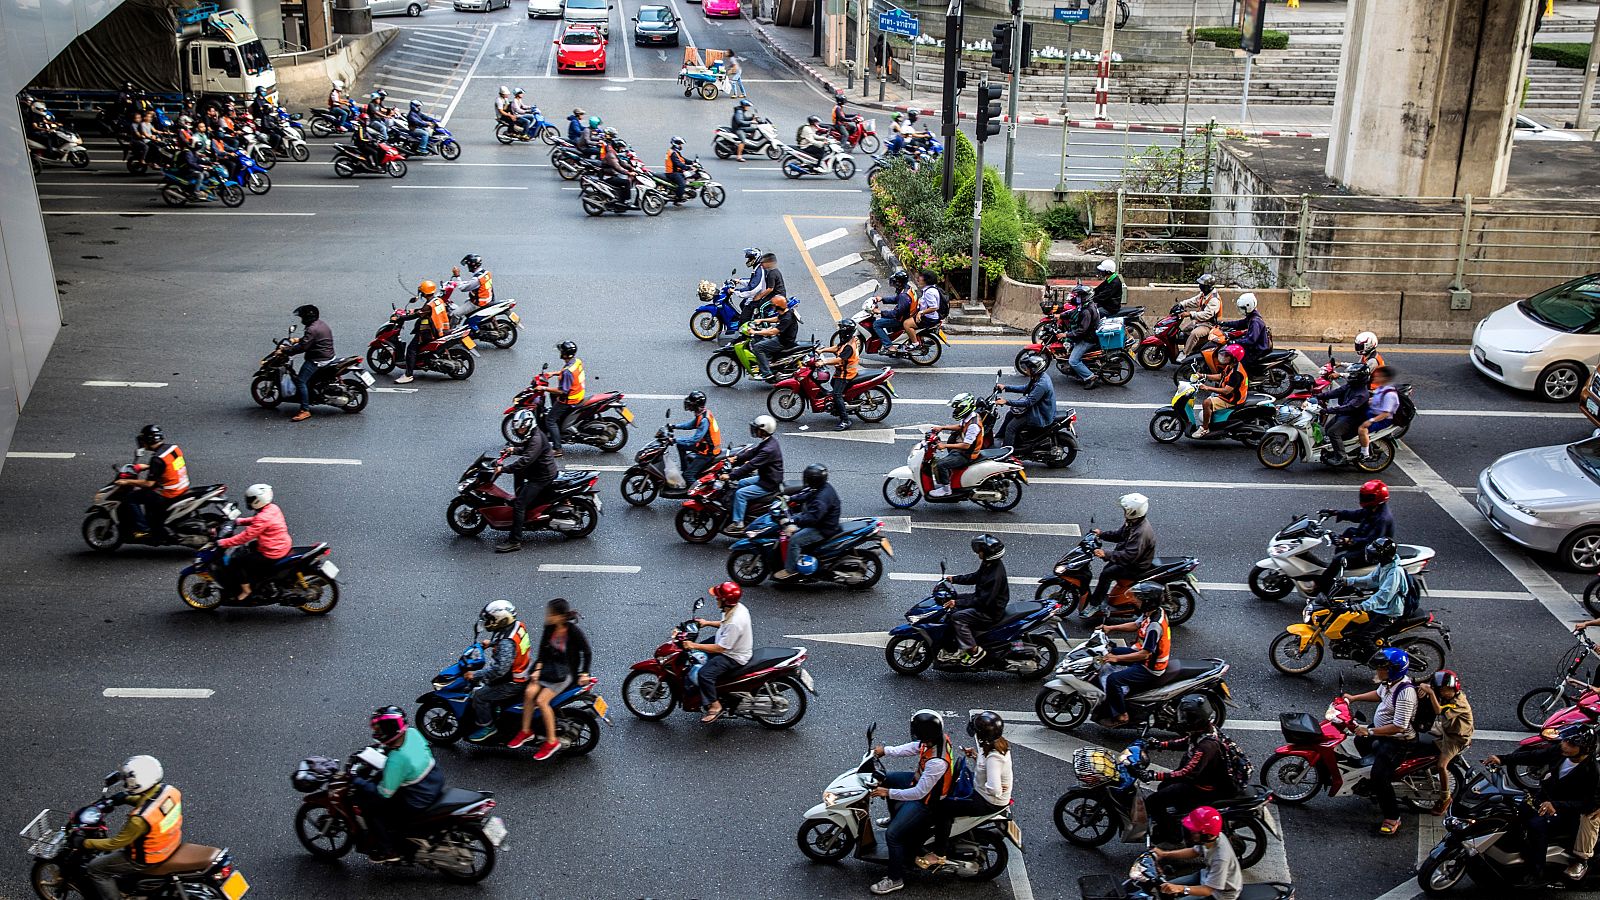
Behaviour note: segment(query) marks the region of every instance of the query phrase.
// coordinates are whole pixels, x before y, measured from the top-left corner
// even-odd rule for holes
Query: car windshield
[[[1520,303],[1518,308],[1535,321],[1552,328],[1568,332],[1576,332],[1591,328],[1600,317],[1600,280],[1592,278],[1582,283],[1561,285],[1542,292]]]
[[[240,45],[238,49],[243,60],[245,70],[248,74],[257,75],[272,68],[269,58],[260,41],[256,40]]]
[[[642,8],[638,17],[640,22],[659,23],[665,23],[671,21],[668,12],[665,8],[650,8]]]
[[[591,32],[569,32],[564,37],[562,42],[566,45],[596,45],[600,43],[599,36]]]
[[[1567,451],[1570,458],[1595,484],[1600,484],[1600,437],[1593,437],[1567,446]]]
[[[565,6],[569,9],[596,10],[605,10],[607,7],[606,0],[568,0]]]

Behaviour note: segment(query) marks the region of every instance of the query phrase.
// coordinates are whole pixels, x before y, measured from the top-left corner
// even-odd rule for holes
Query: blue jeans
[[[744,478],[737,483],[732,506],[732,521],[744,522],[746,510],[750,501],[767,493],[765,489],[758,485],[759,476],[753,475]]]
[[[1156,673],[1150,671],[1141,663],[1118,666],[1106,679],[1106,691],[1105,712],[1108,717],[1118,717],[1127,711],[1126,699],[1129,693],[1141,687],[1154,683],[1160,676]],[[1130,649],[1123,649],[1120,653],[1116,650],[1112,650],[1112,655],[1120,655],[1134,651]]]
[[[411,134],[419,140],[419,152],[425,154],[429,151],[432,134],[432,128],[417,127],[411,129]]]
[[[1093,344],[1087,340],[1073,342],[1069,358],[1069,365],[1074,375],[1082,381],[1088,381],[1094,377],[1093,373],[1082,361],[1083,357],[1092,350],[1097,349],[1097,345]]]
[[[523,115],[517,117],[516,122],[524,134],[532,134],[536,119],[533,115]]]
[[[309,395],[309,384],[310,380],[320,367],[319,363],[308,360],[304,360],[301,367],[294,377],[295,390],[295,396],[302,411],[309,411],[310,400]]]
[[[790,536],[788,546],[785,565],[786,570],[792,574],[797,573],[798,569],[799,558],[806,549],[821,543],[825,540],[825,536],[818,529],[806,527],[799,530]]]
[[[337,123],[338,127],[348,129],[352,123],[352,111],[348,105],[342,105],[331,110],[337,118]]]
[[[887,155],[897,155],[902,152],[905,144],[905,140],[901,135],[896,135],[887,142]]]
[[[893,339],[902,329],[901,321],[892,317],[879,317],[872,322],[870,328],[874,335],[877,336],[886,350]]]
[[[715,654],[710,656],[707,662],[698,668],[695,678],[687,683],[686,687],[693,697],[698,698],[701,706],[708,706],[717,699],[716,684],[725,675],[739,668],[740,664],[730,658],[725,654]]]
[[[741,74],[733,74],[729,80],[730,91],[731,95],[737,98],[745,96],[746,91]]]
[[[925,845],[932,822],[930,805],[921,801],[898,801],[890,799],[888,803],[891,811],[891,821],[885,833],[889,861],[888,878],[903,880],[911,868],[913,859]],[[916,782],[915,774],[910,772],[889,772],[886,777],[884,786],[895,789],[911,788]]]

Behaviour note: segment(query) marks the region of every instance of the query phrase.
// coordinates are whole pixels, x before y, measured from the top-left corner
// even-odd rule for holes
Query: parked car
[[[612,6],[605,0],[566,0],[563,13],[564,22],[569,24],[576,23],[594,24],[600,27],[603,34],[608,36],[611,10]]]
[[[456,11],[474,11],[491,12],[497,8],[509,9],[511,0],[453,0],[453,6]]]
[[[371,16],[404,15],[412,17],[419,17],[427,8],[427,0],[368,0]]]
[[[740,13],[739,0],[702,0],[702,7],[704,14],[708,17],[738,17]]]
[[[1517,114],[1515,119],[1513,139],[1517,141],[1545,141],[1568,142],[1582,141],[1586,139],[1583,134],[1550,128],[1525,115]]]
[[[1485,375],[1514,389],[1532,391],[1548,401],[1566,401],[1575,399],[1600,360],[1600,273],[1578,278],[1502,308],[1480,321],[1473,334],[1470,357],[1474,366]]]
[[[678,21],[670,9],[664,6],[644,5],[639,8],[639,15],[634,18],[634,41],[636,46],[651,45],[678,46],[680,34]]]
[[[1532,448],[1503,456],[1481,472],[1478,481],[1477,507],[1497,531],[1519,544],[1534,550],[1557,553],[1563,564],[1583,573],[1600,572],[1600,434],[1571,444]]]
[[[574,70],[604,72],[606,68],[606,49],[608,42],[597,25],[573,23],[566,26],[561,36],[553,42],[556,46],[556,68],[559,73]]]
[[[529,18],[540,18],[548,16],[559,17],[563,16],[563,0],[528,0],[527,11]]]

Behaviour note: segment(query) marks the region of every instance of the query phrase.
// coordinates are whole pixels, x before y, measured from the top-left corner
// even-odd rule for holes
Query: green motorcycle
[[[722,205],[726,197],[726,190],[721,184],[714,181],[696,159],[689,171],[685,172],[686,182],[684,201],[699,199],[707,208],[716,208]],[[653,171],[649,174],[665,197],[671,198],[675,189],[674,184],[662,174]]]
[[[754,353],[750,349],[750,322],[739,325],[739,337],[729,345],[713,353],[708,360],[706,369],[709,380],[718,387],[732,387],[747,375],[753,379],[762,379]],[[770,360],[773,372],[781,378],[793,373],[801,362],[816,349],[817,345],[814,341],[798,343]],[[791,299],[791,309],[799,302]]]

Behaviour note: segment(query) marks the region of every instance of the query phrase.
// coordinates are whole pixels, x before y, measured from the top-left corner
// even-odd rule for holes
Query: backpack
[[[1236,787],[1242,789],[1251,783],[1255,773],[1255,768],[1248,757],[1232,739],[1218,731],[1215,735],[1221,749],[1221,755],[1225,766]]]
[[[1394,421],[1401,427],[1408,427],[1416,416],[1417,408],[1415,403],[1410,394],[1411,386],[1408,384],[1395,386],[1396,393],[1399,400],[1399,404],[1394,416]]]
[[[975,790],[975,774],[964,754],[956,753],[954,757],[954,772],[950,791],[946,799],[957,800],[967,800],[974,796]]]
[[[1408,618],[1416,616],[1420,607],[1421,589],[1420,579],[1407,575],[1402,571],[1402,576],[1407,583],[1403,595],[1404,600],[1403,611],[1403,617]]]
[[[948,318],[950,310],[950,301],[947,292],[937,288],[930,288],[938,292],[939,302],[938,315],[941,323],[945,322]]]
[[[803,124],[797,128],[795,135],[795,141],[797,146],[799,145],[802,139],[803,130],[807,126]]]
[[[1271,352],[1274,348],[1272,332],[1270,327],[1263,318],[1263,325],[1264,335],[1263,339],[1264,345],[1261,349],[1261,353]]]

